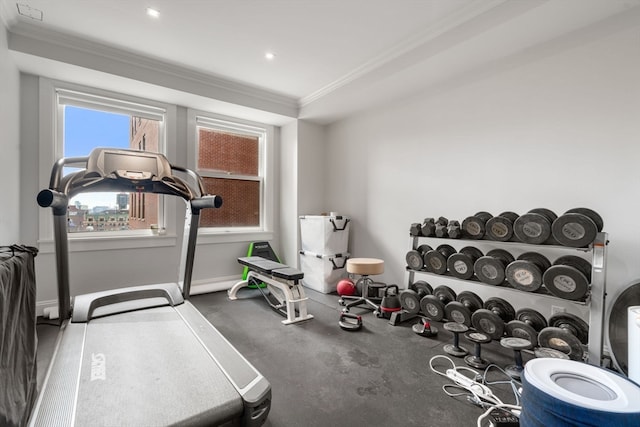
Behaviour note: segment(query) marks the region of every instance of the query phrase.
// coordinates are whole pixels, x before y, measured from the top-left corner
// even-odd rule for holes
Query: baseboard
[[[190,296],[214,292],[225,291],[229,289],[242,278],[239,274],[238,276],[230,276],[213,279],[209,279],[192,281]],[[51,317],[57,319],[58,299],[52,300],[36,301],[36,315],[47,318]]]

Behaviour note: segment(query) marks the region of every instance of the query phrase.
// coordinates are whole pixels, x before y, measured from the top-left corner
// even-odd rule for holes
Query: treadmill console
[[[159,153],[131,150],[121,150],[102,148],[97,148],[92,151],[87,162],[87,172],[97,174],[101,177],[107,177],[115,174],[116,177],[133,181],[146,181],[154,179],[162,180],[162,178],[171,176],[171,166],[165,156]]]

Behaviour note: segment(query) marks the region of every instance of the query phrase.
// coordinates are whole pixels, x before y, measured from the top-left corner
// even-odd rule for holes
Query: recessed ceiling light
[[[160,14],[161,13],[157,10],[149,7],[146,10],[147,15],[152,16],[150,17],[158,18]]]
[[[271,52],[267,52],[265,53],[265,57],[267,60],[271,60],[275,59],[276,56],[275,53]]]

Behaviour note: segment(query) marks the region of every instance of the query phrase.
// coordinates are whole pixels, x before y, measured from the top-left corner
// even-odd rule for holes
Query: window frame
[[[275,140],[275,127],[267,124],[235,118],[205,111],[187,108],[188,129],[187,166],[204,177],[227,179],[239,179],[256,180],[261,182],[260,193],[260,224],[256,227],[200,227],[201,241],[207,243],[266,240],[272,239],[274,234],[275,182],[274,152]],[[235,175],[198,168],[198,143],[200,127],[240,134],[259,138],[259,158],[258,177],[243,175]]]
[[[64,106],[69,105],[143,117],[161,121],[159,125],[159,150],[170,159],[175,157],[175,147],[169,141],[175,141],[176,117],[176,107],[172,105],[113,92],[40,77],[39,82],[39,189],[48,188],[52,165],[64,154],[63,140],[64,136]],[[166,228],[167,233],[161,236],[155,235],[150,230],[130,230],[103,232],[81,232],[69,233],[69,251],[79,251],[167,246],[176,245],[175,210],[170,207],[175,206],[169,197],[163,197],[159,205],[158,222]],[[54,252],[53,229],[50,210],[39,208],[39,238],[40,250],[45,253]]]

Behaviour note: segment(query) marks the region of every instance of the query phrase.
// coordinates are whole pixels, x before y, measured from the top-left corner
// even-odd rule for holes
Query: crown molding
[[[14,25],[17,20],[17,8],[12,8],[8,5],[11,3],[9,0],[0,0],[0,22],[5,26],[3,27],[8,28],[13,25]]]
[[[8,29],[9,49],[15,51],[94,69],[105,72],[131,78],[148,77],[150,83],[173,82],[178,86],[173,88],[201,94],[201,88],[207,88],[209,93],[214,93],[225,101],[238,103],[255,108],[261,108],[291,117],[297,117],[299,104],[297,99],[258,87],[248,85],[212,74],[191,69],[139,53],[112,47],[90,40],[72,36],[40,27],[26,22],[19,21]]]
[[[478,16],[507,2],[509,0],[485,0],[481,2],[474,2],[450,15],[446,18],[405,39],[399,43],[385,50],[373,58],[336,80],[316,91],[300,99],[300,107],[303,107],[325,96],[387,64],[399,57],[419,48],[445,33]],[[547,0],[538,0],[542,2]]]

